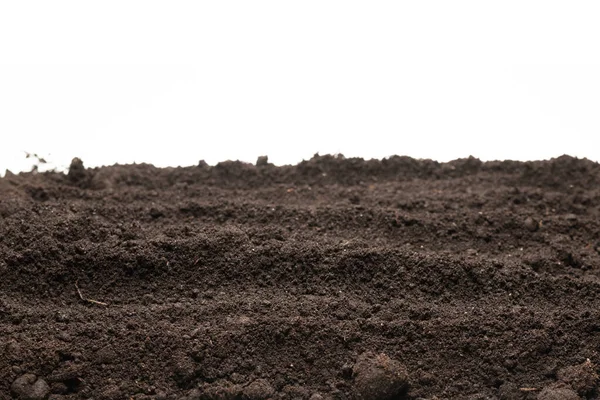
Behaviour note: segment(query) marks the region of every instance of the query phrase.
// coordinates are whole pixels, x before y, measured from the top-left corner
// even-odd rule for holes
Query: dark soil
[[[367,161],[329,156],[317,156],[296,166],[275,167],[262,157],[256,165],[228,161],[211,167],[202,162],[196,167],[159,169],[146,164],[87,169],[76,159],[68,173],[27,173],[0,178],[0,398],[44,399],[351,399],[525,399],[596,398],[600,337],[600,164],[565,156],[543,162],[482,162],[473,158],[444,163],[400,157]]]

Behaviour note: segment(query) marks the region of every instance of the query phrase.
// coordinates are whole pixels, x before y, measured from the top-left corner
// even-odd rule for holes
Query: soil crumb
[[[567,156],[545,161],[519,162],[483,162],[473,157],[445,163],[394,156],[380,161],[319,154],[297,165],[276,167],[263,155],[254,164],[232,161],[181,168],[159,168],[145,164],[89,168],[77,157],[66,174],[56,172],[9,174],[0,179],[0,399],[277,399],[281,400],[422,399],[569,399],[598,397],[600,325],[600,164]]]

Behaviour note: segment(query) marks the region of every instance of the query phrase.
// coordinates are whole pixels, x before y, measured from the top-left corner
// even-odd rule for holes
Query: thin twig
[[[106,303],[91,299],[87,298],[86,298],[82,295],[81,291],[78,286],[78,279],[75,283],[75,286],[77,290],[78,294],[81,299],[82,300],[90,303],[104,306],[108,306],[108,304]]]

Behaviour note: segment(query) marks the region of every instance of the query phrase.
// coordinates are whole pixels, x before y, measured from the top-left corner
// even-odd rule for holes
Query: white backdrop
[[[212,164],[229,158],[253,162],[264,153],[276,164],[295,163],[317,152],[376,158],[397,154],[443,161],[473,155],[482,159],[542,159],[564,154],[600,160],[600,23],[600,3],[592,1],[415,1],[269,1],[161,2],[144,0],[89,2],[76,1],[0,2],[0,171],[30,169],[23,151],[40,154],[56,167],[66,167],[74,155],[82,158],[87,166],[148,161],[160,166],[195,165],[201,158]]]

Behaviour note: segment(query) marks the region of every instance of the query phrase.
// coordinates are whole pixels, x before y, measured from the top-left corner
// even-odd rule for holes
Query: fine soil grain
[[[147,164],[90,168],[75,158],[68,173],[9,173],[0,180],[0,399],[311,399],[597,399],[600,328],[600,164],[567,156],[536,162],[482,162],[472,157],[447,163],[399,157],[370,161],[318,155],[297,165],[277,167],[261,156],[256,165],[237,162],[160,169]]]

